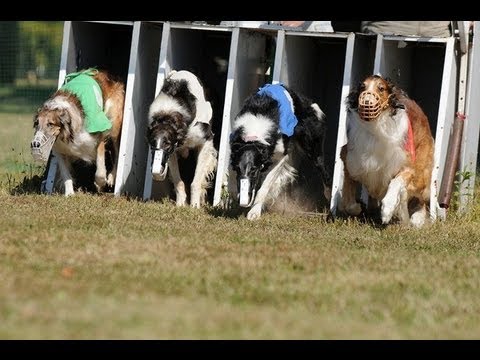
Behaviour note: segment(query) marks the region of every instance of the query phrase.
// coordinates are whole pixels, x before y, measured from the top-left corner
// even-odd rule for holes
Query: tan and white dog
[[[34,118],[35,135],[31,143],[32,156],[39,161],[47,161],[52,148],[58,156],[59,173],[63,183],[65,196],[74,195],[74,180],[72,176],[72,163],[79,159],[89,163],[96,163],[95,182],[98,191],[103,191],[105,186],[114,186],[123,116],[125,90],[123,83],[115,80],[105,71],[90,69],[67,75],[67,79],[72,79],[71,83],[67,82],[49,98],[37,112]],[[108,175],[105,161],[106,146],[112,155],[113,169]],[[80,86],[81,91],[72,90],[71,85],[80,80],[84,81]],[[104,121],[100,125],[93,123],[87,124],[87,115],[94,121]]]
[[[433,164],[434,142],[427,117],[418,104],[390,81],[375,75],[367,77],[356,89],[351,91],[347,98],[347,105],[349,113],[349,120],[347,130],[347,144],[342,148],[341,155],[344,165],[344,180],[342,198],[338,209],[356,217],[362,210],[356,199],[357,184],[362,184],[368,192],[370,206],[372,201],[381,206],[381,219],[384,224],[388,224],[395,215],[402,224],[410,224],[416,227],[423,226],[427,218],[426,205],[429,201],[431,176]]]

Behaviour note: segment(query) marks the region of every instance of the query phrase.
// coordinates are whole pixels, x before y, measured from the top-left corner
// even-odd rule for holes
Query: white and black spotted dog
[[[230,192],[237,195],[241,207],[251,207],[247,215],[248,220],[258,219],[266,206],[273,202],[287,185],[295,180],[297,172],[293,164],[292,157],[294,151],[303,150],[304,154],[313,161],[320,173],[324,188],[325,198],[330,199],[332,179],[325,166],[324,145],[327,130],[326,117],[318,105],[303,96],[281,84],[272,85],[267,84],[247,99],[233,123],[233,129],[230,139],[231,155],[230,164],[236,175],[236,189],[230,188]]]
[[[164,82],[160,92],[151,105],[149,112],[149,125],[147,131],[147,139],[152,151],[152,176],[155,181],[164,181],[168,172],[175,189],[177,206],[182,206],[186,204],[187,196],[184,183],[180,175],[177,156],[187,157],[190,150],[195,150],[197,154],[195,172],[190,190],[190,206],[197,208],[205,204],[206,200],[207,189],[211,184],[217,164],[217,151],[214,147],[211,127],[212,109],[210,102],[205,99],[204,90],[197,76],[188,71],[173,71],[169,73]]]

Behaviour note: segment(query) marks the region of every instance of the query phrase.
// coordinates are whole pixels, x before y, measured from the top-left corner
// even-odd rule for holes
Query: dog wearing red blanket
[[[339,210],[354,216],[360,215],[362,208],[356,198],[357,185],[362,184],[369,194],[369,208],[379,206],[382,223],[387,224],[397,217],[401,224],[422,227],[427,219],[427,205],[430,197],[430,186],[433,163],[434,142],[427,117],[419,105],[402,90],[389,80],[377,75],[367,76],[367,78],[348,94],[346,102],[348,113],[347,144],[342,147],[341,158],[344,164],[344,178],[342,198],[339,204]]]

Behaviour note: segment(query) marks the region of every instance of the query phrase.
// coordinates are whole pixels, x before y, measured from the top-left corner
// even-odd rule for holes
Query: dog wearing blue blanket
[[[282,191],[297,178],[298,172],[292,160],[293,152],[300,151],[314,163],[320,173],[319,187],[322,182],[326,199],[330,199],[332,181],[331,176],[325,167],[324,144],[327,130],[326,117],[318,105],[297,92],[281,84],[266,84],[247,99],[234,121],[230,141],[231,154],[230,159],[230,165],[236,176],[236,187],[230,189],[234,198],[238,199],[240,206],[250,208],[247,214],[249,220],[258,219],[267,206],[271,205]]]

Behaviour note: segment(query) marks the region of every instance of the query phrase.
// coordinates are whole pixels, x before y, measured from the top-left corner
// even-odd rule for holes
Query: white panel
[[[146,170],[148,146],[145,137],[149,105],[153,102],[155,87],[155,79],[154,75],[157,70],[161,36],[161,26],[142,22],[135,22],[134,24],[127,84],[125,98],[124,119],[123,123],[116,183],[114,195],[127,194],[139,197],[143,194],[144,176]]]
[[[57,88],[60,88],[63,84],[67,71],[67,65],[69,61],[69,54],[74,53],[74,46],[72,30],[72,21],[65,21],[64,23],[62,45],[60,65],[58,84]],[[53,191],[58,164],[56,156],[55,151],[52,151],[47,172],[47,176],[44,184],[41,189],[50,195]]]
[[[277,36],[277,40],[276,45],[274,65],[274,69],[272,81],[272,84],[278,84],[281,80],[282,69],[284,68],[285,60],[285,30],[279,30]]]
[[[160,91],[167,73],[171,71],[170,62],[168,58],[171,52],[170,24],[171,23],[166,22],[163,27],[162,37],[160,51],[160,55],[158,67],[156,83],[155,96],[156,97]],[[152,190],[152,186],[153,180],[151,170],[152,155],[151,151],[147,150],[147,161],[146,165],[143,198],[145,200],[151,199]]]
[[[441,185],[448,145],[455,113],[455,103],[457,64],[455,60],[455,38],[449,38],[446,45],[444,66],[443,71],[441,90],[435,138],[434,165],[432,173],[430,207],[430,215],[433,220],[438,217],[445,219],[445,211],[438,206],[438,194]]]
[[[471,178],[467,181],[463,182],[460,189],[461,197],[461,210],[465,210],[469,201],[473,195],[475,185],[475,181],[477,160],[479,136],[480,116],[480,43],[480,22],[476,21],[474,24],[474,34],[472,47],[469,51],[469,70],[467,83],[466,106],[465,114],[466,118],[464,126],[462,144],[462,150],[460,162],[460,170],[463,171],[465,170],[471,173]]]
[[[228,170],[230,153],[229,140],[231,129],[231,118],[234,88],[236,84],[235,83],[240,32],[238,28],[234,28],[232,34],[232,40],[230,49],[229,60],[225,98],[223,115],[222,120],[221,137],[218,154],[217,173],[215,184],[213,205],[215,206],[219,204],[221,200],[221,196],[223,188],[228,185]]]
[[[375,75],[376,74],[380,75],[384,73],[385,71],[385,63],[384,44],[383,37],[380,33],[379,35],[378,33],[377,38],[375,54],[374,67],[373,71]]]
[[[335,159],[332,188],[332,195],[330,205],[330,211],[335,217],[338,203],[341,197],[343,187],[344,171],[343,162],[340,157],[341,148],[347,143],[347,135],[346,131],[347,127],[347,112],[344,99],[346,99],[352,85],[352,75],[354,59],[357,63],[359,58],[354,57],[355,43],[355,37],[354,33],[350,33],[347,42],[343,79],[341,100],[340,109],[335,155]]]
[[[116,179],[114,193],[117,195],[124,191],[125,185],[131,166],[133,155],[133,146],[135,134],[135,125],[134,127],[135,116],[133,108],[133,93],[135,89],[134,85],[136,72],[137,63],[139,59],[136,55],[138,51],[141,23],[139,22],[134,22],[130,54],[135,55],[130,57],[128,73],[125,94],[125,101],[120,145]]]

